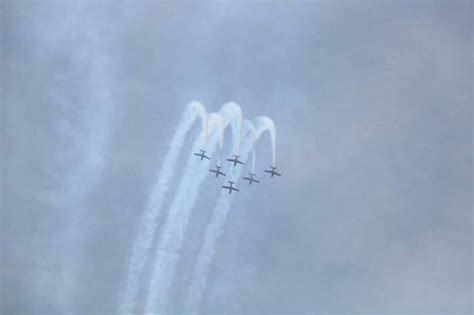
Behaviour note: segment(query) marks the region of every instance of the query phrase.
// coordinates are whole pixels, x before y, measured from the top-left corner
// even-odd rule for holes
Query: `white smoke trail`
[[[224,104],[219,112],[219,113],[224,119],[228,118],[232,118],[230,122],[231,123],[233,138],[233,146],[234,144],[233,150],[234,154],[239,155],[241,138],[241,134],[243,118],[240,106],[234,102],[229,102]]]
[[[252,154],[252,161],[251,172],[254,173],[256,158],[256,146],[255,148],[256,142],[256,130],[254,126],[250,121],[246,120],[244,120],[244,126],[247,130],[249,135],[252,147],[251,146]]]
[[[274,123],[269,117],[265,116],[259,116],[253,120],[253,122],[257,131],[256,134],[256,139],[258,139],[261,135],[261,134],[264,130],[268,130],[268,131],[270,135],[272,147],[272,166],[275,167],[276,159],[276,129]]]
[[[180,154],[183,143],[196,118],[200,117],[203,130],[201,134],[202,138],[199,147],[205,147],[207,140],[208,117],[205,108],[201,103],[193,101],[187,107],[173,137],[161,168],[151,194],[145,211],[138,226],[138,234],[136,239],[132,246],[131,258],[129,264],[125,290],[122,295],[119,301],[119,314],[128,314],[133,313],[139,280],[149,256],[149,250],[152,244],[154,234],[157,224],[157,220],[161,213],[161,209],[164,203],[166,194],[169,188],[169,183],[174,173],[177,160]]]
[[[251,171],[254,175],[255,172],[255,168],[256,156],[256,151],[255,146],[253,146],[252,153],[252,164]]]
[[[227,214],[233,201],[233,196],[223,191],[213,211],[213,215],[205,233],[203,244],[196,263],[192,279],[184,303],[184,314],[196,314],[204,293],[207,286],[207,280],[214,257],[216,244],[223,231]],[[242,159],[245,161],[254,144],[260,137],[265,130],[269,131],[273,143],[275,132],[275,127],[273,121],[267,117],[260,117],[255,120],[257,124],[257,128],[253,128],[252,124],[246,123],[247,132],[243,142]],[[231,169],[233,178],[235,178],[236,185],[242,171],[242,167]]]
[[[197,197],[197,193],[203,180],[208,172],[209,164],[209,160],[200,161],[191,156],[188,160],[183,177],[179,186],[173,202],[171,206],[166,220],[162,237],[157,247],[156,260],[153,267],[145,310],[146,314],[161,314],[166,313],[168,294],[179,257],[184,238],[184,233]],[[217,136],[221,136],[224,128],[231,122],[234,139],[240,142],[240,132],[242,116],[241,109],[237,104],[231,102],[223,105],[219,113],[222,117],[222,128],[216,130]],[[209,144],[209,155],[212,155],[216,139],[215,133],[211,133]],[[234,148],[238,148],[239,144],[234,142]]]
[[[177,262],[182,241],[182,236],[189,217],[189,211],[192,207],[197,196],[198,189],[208,172],[210,161],[205,159],[201,161],[194,156],[190,156],[187,162],[184,172],[184,176],[179,185],[178,189],[167,216],[164,226],[163,234],[157,247],[156,256],[151,277],[145,311],[146,314],[163,314],[168,292],[174,272],[176,262]],[[211,133],[208,143],[209,145],[208,151],[211,156],[214,149],[215,134]],[[199,141],[194,141],[193,150],[199,148]]]
[[[224,123],[222,118],[219,114],[215,113],[210,113],[208,119],[208,126],[206,132],[210,129],[216,129],[218,133],[219,141],[218,161],[217,165],[220,165],[222,152],[224,136]]]

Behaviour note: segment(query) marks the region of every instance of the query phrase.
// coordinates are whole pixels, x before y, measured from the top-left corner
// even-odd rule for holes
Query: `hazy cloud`
[[[137,224],[177,122],[187,102],[197,99],[213,112],[230,99],[241,104],[244,116],[270,115],[277,127],[277,165],[285,176],[271,182],[260,171],[271,163],[271,143],[266,137],[258,144],[257,171],[263,183],[251,189],[242,189],[229,213],[225,233],[220,239],[201,311],[205,313],[414,313],[471,313],[472,303],[472,5],[471,1],[367,2],[137,2],[1,2],[1,18],[2,146],[1,279],[0,313],[9,314],[59,314],[66,308],[76,314],[114,314]],[[173,310],[178,310],[217,195],[217,184],[208,178],[195,208],[171,298]],[[73,283],[74,298],[70,305],[60,304],[69,269],[79,272]],[[68,190],[85,188],[82,181],[66,180],[76,172],[90,188],[77,199],[56,195]],[[81,213],[74,240],[61,240],[78,209]],[[106,118],[99,109],[105,98],[115,105]],[[51,201],[53,197],[65,200],[65,207]]]

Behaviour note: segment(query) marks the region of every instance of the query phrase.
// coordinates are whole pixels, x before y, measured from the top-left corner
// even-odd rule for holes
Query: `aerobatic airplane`
[[[221,167],[217,165],[216,164],[216,169],[214,170],[215,169],[210,169],[209,171],[214,173],[217,175],[214,177],[218,177],[219,175],[226,176],[226,174],[221,171],[220,172]]]
[[[228,181],[230,184],[230,186],[223,186],[221,187],[229,190],[229,194],[233,193],[231,192],[234,191],[240,192],[239,191],[239,189],[238,189],[233,186],[234,182],[232,181]]]
[[[248,180],[249,181],[249,185],[253,184],[251,183],[254,182],[259,183],[261,182],[255,179],[254,178],[255,174],[253,173],[249,173],[250,177],[243,177],[244,180]]]
[[[232,155],[235,157],[232,159],[227,159],[227,161],[229,161],[233,162],[234,166],[236,166],[238,164],[245,164],[237,158],[241,157],[238,155]]]
[[[205,158],[210,160],[210,156],[209,158],[205,153],[207,152],[205,150],[201,150],[200,149],[201,153],[195,153],[193,154],[200,157],[200,160],[203,160]]]
[[[276,167],[270,167],[271,170],[265,170],[263,171],[271,174],[271,177],[275,176],[273,175],[281,176],[281,174],[280,174],[275,171],[276,169]]]

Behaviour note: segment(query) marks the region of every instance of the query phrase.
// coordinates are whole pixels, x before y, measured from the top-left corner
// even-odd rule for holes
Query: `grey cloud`
[[[116,2],[112,3],[6,2],[1,3],[2,160],[1,269],[0,313],[61,314],[64,308],[60,299],[68,268],[79,269],[80,281],[71,282],[75,295],[68,309],[74,314],[114,314],[136,228],[175,126],[186,103],[197,98],[212,112],[231,99],[240,104],[246,117],[269,115],[277,126],[277,165],[285,176],[272,182],[260,170],[272,161],[268,137],[258,144],[257,170],[263,184],[243,192],[236,198],[217,248],[217,255],[201,310],[205,313],[313,313],[451,313],[472,313],[472,4],[468,1],[436,2],[310,2],[226,3]],[[215,183],[208,179],[194,211],[172,298],[172,310],[179,311],[190,271],[217,195]],[[81,186],[63,179],[86,160],[88,151],[104,161],[102,172],[85,196],[62,208],[49,201],[57,192]],[[104,89],[108,90],[115,106],[110,115],[110,132],[101,146],[90,145],[107,131],[95,120]],[[59,241],[75,210],[82,208],[80,236],[70,242]],[[92,81],[94,57],[107,57],[106,81]],[[80,257],[81,265],[64,265],[62,256]],[[90,116],[80,114],[90,108]]]

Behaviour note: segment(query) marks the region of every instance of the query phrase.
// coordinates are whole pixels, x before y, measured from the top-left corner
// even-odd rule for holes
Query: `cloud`
[[[2,276],[1,311],[8,314],[58,311],[65,272],[72,266],[59,263],[61,257],[80,253],[85,262],[79,268],[82,281],[72,282],[76,294],[73,311],[89,313],[114,313],[137,221],[181,112],[191,99],[202,101],[211,112],[230,99],[240,104],[247,119],[264,114],[274,119],[277,130],[277,165],[284,177],[271,181],[260,171],[271,162],[271,145],[264,139],[259,142],[256,171],[263,183],[239,195],[230,211],[225,232],[219,242],[202,310],[207,313],[371,313],[469,313],[472,309],[472,159],[471,58],[472,52],[470,2],[432,2],[413,3],[333,2],[260,4],[254,3],[174,3],[158,2],[82,4],[54,3],[4,3],[2,9],[2,81],[5,104],[1,128],[4,172],[1,222]],[[69,210],[86,208],[79,231],[85,247],[80,251],[57,244],[70,214],[48,203],[49,192],[67,188],[60,176],[74,174],[96,185],[68,206]],[[217,193],[212,186],[204,189],[191,220],[192,240],[187,240],[172,296],[173,309],[179,309],[189,274]],[[106,89],[116,106],[107,129],[97,108]],[[104,52],[108,57],[103,76],[95,77],[98,70],[92,66]],[[83,181],[71,181],[67,186],[83,190]],[[80,165],[101,165],[102,171]]]

